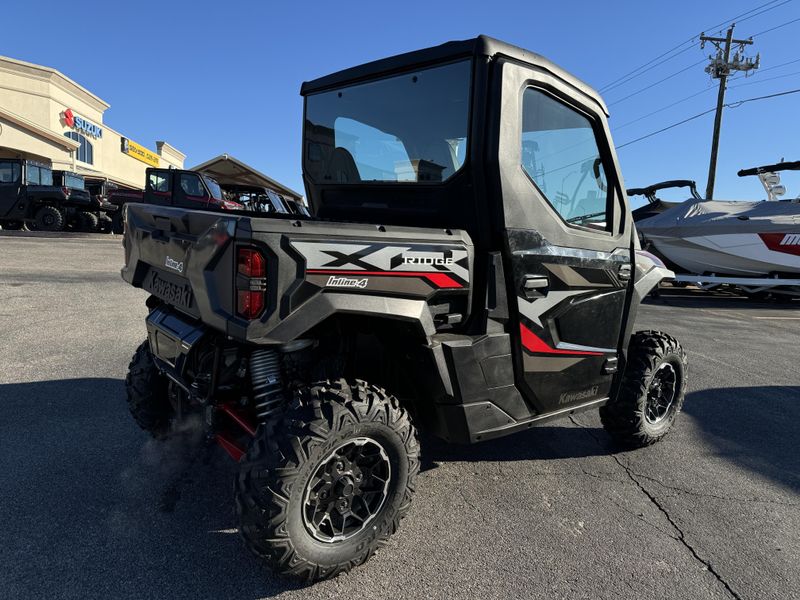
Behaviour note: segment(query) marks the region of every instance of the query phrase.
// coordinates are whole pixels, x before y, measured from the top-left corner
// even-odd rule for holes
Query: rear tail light
[[[265,260],[262,254],[256,250],[251,248],[239,248],[238,253],[238,273],[249,278],[262,278],[266,276],[266,265]]]
[[[255,319],[262,314],[265,306],[266,278],[266,258],[256,249],[243,247],[237,250],[237,275],[236,279],[237,295],[237,314],[249,320]]]

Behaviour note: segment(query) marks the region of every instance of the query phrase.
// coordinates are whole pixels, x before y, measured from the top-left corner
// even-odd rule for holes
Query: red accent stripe
[[[379,276],[421,277],[427,279],[439,288],[462,288],[463,286],[457,281],[445,273],[439,272],[418,272],[396,271],[374,271],[352,270],[314,269],[309,269],[306,273],[311,274],[355,275]]]
[[[226,404],[222,404],[217,407],[226,414],[246,432],[250,437],[255,437],[256,431],[255,427],[245,419],[236,411]]]
[[[222,434],[217,433],[215,436],[215,440],[229,455],[235,462],[239,462],[246,452],[237,444]]]
[[[555,354],[562,355],[575,355],[602,356],[603,352],[588,351],[566,350],[554,348],[549,345],[536,335],[527,327],[523,324],[520,324],[521,341],[524,348],[533,353]]]

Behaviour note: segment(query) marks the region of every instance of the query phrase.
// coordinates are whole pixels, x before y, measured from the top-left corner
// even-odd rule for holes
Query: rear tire
[[[78,230],[85,232],[96,232],[98,229],[99,221],[98,216],[90,212],[83,211],[78,214]]]
[[[632,336],[628,351],[627,362],[618,397],[599,409],[603,426],[616,442],[629,447],[640,447],[652,444],[662,439],[670,430],[684,402],[687,378],[687,362],[686,355],[679,342],[673,337],[659,331],[640,331]]]
[[[299,393],[282,418],[262,426],[241,464],[235,487],[236,510],[240,520],[240,531],[248,548],[278,572],[311,582],[333,577],[365,562],[397,530],[400,520],[409,510],[419,468],[419,444],[416,430],[404,408],[382,389],[360,381],[350,384],[340,380],[315,385]]]
[[[151,354],[148,341],[144,341],[137,349],[129,365],[129,371],[125,380],[128,407],[134,419],[141,428],[150,433],[156,438],[162,438],[169,433],[172,410],[169,398],[169,382],[157,369]]]
[[[63,213],[54,206],[50,205],[45,205],[38,209],[35,216],[36,230],[43,231],[62,231],[65,226],[65,218]]]

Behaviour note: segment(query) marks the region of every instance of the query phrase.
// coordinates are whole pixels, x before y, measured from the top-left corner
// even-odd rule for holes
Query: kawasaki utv
[[[304,83],[303,175],[314,217],[213,212],[144,204],[127,204],[123,279],[149,292],[146,340],[134,354],[127,380],[128,405],[137,423],[157,437],[167,436],[190,417],[237,462],[235,501],[241,535],[249,549],[278,571],[311,581],[334,576],[363,562],[394,533],[410,506],[419,469],[419,430],[455,443],[474,443],[522,431],[553,418],[598,408],[609,435],[621,445],[641,446],[657,442],[669,431],[683,403],[687,361],[679,342],[662,332],[632,332],[639,301],[671,271],[639,248],[601,98],[591,88],[538,55],[482,36],[377,61]]]

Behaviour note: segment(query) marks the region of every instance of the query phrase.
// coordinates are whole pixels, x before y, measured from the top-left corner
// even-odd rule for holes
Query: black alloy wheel
[[[315,538],[325,542],[338,542],[354,536],[366,528],[379,512],[387,498],[391,476],[391,465],[386,450],[375,440],[364,436],[346,442],[334,450],[324,459],[308,482],[305,497],[303,516],[305,526]]]

